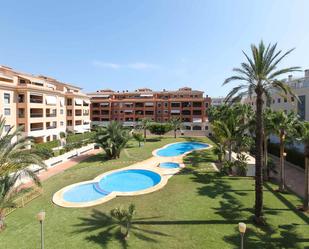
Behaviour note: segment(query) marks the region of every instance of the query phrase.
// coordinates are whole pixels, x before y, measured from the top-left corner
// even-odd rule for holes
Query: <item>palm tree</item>
[[[141,147],[141,143],[144,139],[142,134],[140,133],[133,132],[132,135],[134,139],[138,142],[139,146],[140,147]]]
[[[281,93],[294,95],[290,87],[283,82],[277,79],[279,77],[287,73],[298,71],[300,67],[292,67],[281,69],[277,68],[280,62],[289,54],[294,50],[292,49],[284,53],[281,50],[277,51],[277,44],[273,45],[269,44],[266,48],[262,40],[258,46],[254,45],[251,45],[251,49],[252,57],[243,52],[247,62],[242,63],[240,68],[234,68],[233,71],[237,74],[228,78],[224,81],[224,85],[233,81],[238,81],[243,82],[238,86],[233,88],[227,96],[226,101],[235,102],[246,96],[252,97],[254,93],[256,97],[255,101],[256,107],[256,122],[255,141],[256,153],[255,158],[256,162],[255,183],[255,221],[259,223],[263,222],[263,177],[262,173],[263,157],[263,141],[264,131],[263,116],[264,100],[270,100],[270,90],[276,90]]]
[[[307,121],[308,122],[303,122],[303,127],[301,135],[301,139],[304,144],[305,166],[305,189],[304,194],[305,192],[304,199],[303,208],[301,208],[305,211],[308,211],[309,209],[309,122]]]
[[[120,226],[120,230],[125,229],[124,236],[125,240],[126,239],[129,237],[129,233],[131,228],[132,220],[136,212],[134,203],[129,205],[128,209],[120,208],[116,208],[111,210],[111,217],[112,217],[117,220],[118,225]]]
[[[179,119],[181,118],[172,118],[169,123],[170,123],[172,130],[173,128],[174,134],[174,138],[176,138],[177,134],[177,130],[181,128],[182,124],[181,120]]]
[[[280,178],[279,191],[284,192],[285,190],[285,176],[284,155],[284,149],[287,136],[292,137],[297,133],[297,129],[296,129],[299,123],[298,118],[298,117],[294,112],[290,112],[289,115],[282,111],[278,111],[273,113],[273,118],[274,130],[275,134],[279,137],[280,143]]]
[[[270,171],[268,167],[268,140],[270,135],[275,132],[275,129],[276,125],[274,122],[274,110],[273,112],[270,108],[266,108],[263,112],[264,133],[263,140],[263,151],[264,157],[263,155],[264,162],[263,164],[265,172],[265,173],[264,177],[267,181],[270,173]]]
[[[107,158],[112,159],[119,158],[121,150],[124,148],[128,141],[130,136],[128,131],[124,129],[124,128],[121,123],[114,121],[113,121],[106,127],[104,127],[98,128],[95,140],[98,145],[99,143],[100,147],[102,147],[106,154]]]
[[[16,190],[14,187],[18,178],[18,174],[16,174],[12,176],[6,175],[1,177],[0,180],[0,231],[4,230],[5,226],[5,210],[8,208],[12,208],[16,207],[16,203],[14,203],[13,199],[16,192]]]
[[[12,200],[16,192],[15,185],[16,187],[16,182],[21,175],[30,177],[34,182],[36,184],[40,186],[40,181],[36,174],[28,167],[31,165],[37,165],[45,169],[46,166],[40,157],[35,153],[29,153],[27,147],[31,145],[31,141],[29,137],[24,137],[22,134],[22,127],[19,127],[14,130],[14,127],[10,127],[9,131],[5,131],[5,119],[1,115],[0,120],[0,230],[3,230],[5,225],[4,218],[5,213],[4,212],[6,208],[15,206]]]
[[[141,127],[144,131],[144,142],[146,142],[146,137],[147,129],[150,123],[151,123],[150,119],[146,118],[143,118],[141,121]]]

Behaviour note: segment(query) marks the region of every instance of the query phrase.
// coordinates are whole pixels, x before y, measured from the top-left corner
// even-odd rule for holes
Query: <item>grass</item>
[[[265,214],[268,225],[263,227],[256,227],[252,223],[254,196],[254,182],[251,178],[223,177],[213,171],[210,163],[216,159],[210,150],[195,152],[187,156],[185,160],[187,167],[179,174],[171,178],[165,188],[150,194],[133,197],[118,197],[104,204],[90,208],[74,209],[62,208],[54,205],[51,201],[52,194],[68,184],[91,179],[103,172],[113,169],[123,167],[150,157],[151,151],[168,143],[175,142],[174,138],[153,139],[139,149],[137,143],[132,142],[118,160],[105,161],[103,155],[97,155],[56,176],[49,179],[43,183],[44,194],[23,208],[16,211],[7,217],[7,229],[0,234],[0,242],[1,248],[39,248],[39,225],[34,216],[41,210],[46,210],[45,235],[45,248],[132,248],[136,249],[153,248],[215,248],[220,249],[229,248],[239,248],[239,235],[237,230],[238,222],[245,222],[249,225],[245,240],[246,248],[254,249],[261,248],[309,248],[309,218],[294,207],[301,203],[298,197],[291,194],[281,194],[274,191],[275,185],[265,184]],[[135,203],[137,211],[130,237],[127,242],[123,242],[119,237],[118,229],[114,227],[109,215],[110,210],[119,206],[128,207],[130,203]],[[207,138],[198,140],[210,142]],[[177,141],[185,140],[178,137]]]

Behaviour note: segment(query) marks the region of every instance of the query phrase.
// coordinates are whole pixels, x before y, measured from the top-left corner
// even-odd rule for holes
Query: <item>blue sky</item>
[[[155,90],[168,89],[176,89],[183,86],[190,86],[195,89],[204,90],[209,96],[224,96],[232,86],[222,87],[221,85],[225,78],[231,75],[232,68],[237,66],[244,60],[241,50],[248,51],[251,43],[257,43],[262,39],[266,42],[278,42],[278,46],[284,50],[295,47],[295,50],[281,66],[300,66],[304,69],[309,68],[309,34],[308,30],[309,20],[309,1],[291,0],[222,0],[214,1],[200,0],[141,0],[137,1],[116,0],[112,1],[94,0],[85,1],[33,0],[21,1],[11,0],[1,2],[0,27],[0,64],[9,66],[22,71],[51,76],[65,82],[72,83],[84,88],[87,92],[107,88],[118,90],[132,90],[142,87],[149,87]]]

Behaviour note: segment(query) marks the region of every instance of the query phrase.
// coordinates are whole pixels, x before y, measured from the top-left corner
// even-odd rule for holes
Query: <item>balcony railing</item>
[[[48,113],[47,112],[46,117],[55,117],[58,116],[54,113]]]
[[[30,113],[30,117],[32,118],[36,118],[43,117],[43,114],[41,113]]]
[[[34,127],[30,128],[30,131],[34,131],[43,130],[43,127]]]
[[[30,98],[30,103],[41,103],[42,105],[43,101],[42,99],[38,99]]]
[[[56,126],[47,126],[47,129],[56,129],[58,127]]]

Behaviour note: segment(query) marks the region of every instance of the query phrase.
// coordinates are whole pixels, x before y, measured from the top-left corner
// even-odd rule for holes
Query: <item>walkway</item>
[[[304,170],[301,168],[290,163],[286,161],[285,162],[286,182],[286,186],[292,191],[298,195],[302,197],[304,196],[304,187],[305,183],[304,174]],[[275,156],[271,155],[269,155],[274,161],[276,164],[276,168],[278,172],[279,172],[279,158]],[[272,174],[271,176],[275,178],[275,179],[279,181],[279,173],[277,175]]]
[[[49,178],[74,166],[84,160],[101,152],[103,150],[99,149],[94,149],[92,150],[87,152],[77,157],[72,158],[65,162],[59,164],[46,170],[44,170],[40,171],[37,175],[41,181],[44,181]],[[29,182],[27,183],[22,185],[21,188],[28,188],[32,186],[33,186],[33,182]]]

